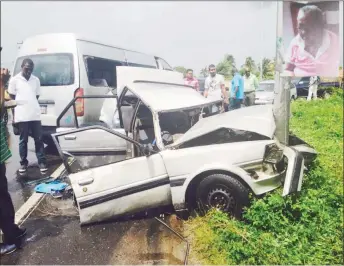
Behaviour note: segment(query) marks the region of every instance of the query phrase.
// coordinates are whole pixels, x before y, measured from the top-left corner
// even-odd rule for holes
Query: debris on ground
[[[35,187],[35,192],[39,193],[43,193],[52,195],[55,198],[61,198],[63,193],[68,186],[68,184],[60,181],[61,180],[56,180],[54,181],[43,183],[40,184]]]

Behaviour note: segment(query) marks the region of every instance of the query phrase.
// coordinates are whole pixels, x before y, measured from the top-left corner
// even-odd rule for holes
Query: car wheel
[[[243,208],[249,204],[249,192],[247,188],[239,181],[232,177],[228,175],[222,174],[214,174],[209,176],[202,180],[198,187],[197,192],[197,203],[199,207],[199,211],[203,214],[213,207],[227,213],[232,216],[236,218],[240,219],[242,214]]]
[[[330,94],[328,92],[324,92],[323,97],[325,99],[329,99],[330,98]]]

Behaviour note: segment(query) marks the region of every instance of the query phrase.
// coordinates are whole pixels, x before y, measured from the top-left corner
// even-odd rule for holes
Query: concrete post
[[[280,76],[283,71],[284,58],[283,39],[283,1],[277,1],[277,32],[276,55],[275,78],[275,83],[274,100],[273,109],[276,125],[276,131],[275,135],[278,140],[284,145],[288,145],[289,137],[289,127],[290,105],[290,86],[291,78]]]

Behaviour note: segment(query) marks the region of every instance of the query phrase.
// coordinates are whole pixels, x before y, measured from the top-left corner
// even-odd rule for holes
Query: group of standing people
[[[222,75],[217,74],[215,64],[210,64],[208,70],[210,75],[206,78],[204,86],[204,91],[203,96],[212,100],[221,100],[223,104],[223,111],[235,110],[241,108],[242,105],[249,106],[254,105],[255,97],[255,92],[258,87],[258,80],[256,76],[250,72],[249,68],[245,68],[245,72],[244,76],[240,75],[240,74],[235,67],[232,71],[233,78],[230,82],[230,91],[229,96],[226,88],[224,78]],[[199,83],[198,79],[193,76],[193,71],[190,69],[188,69],[184,80],[186,85],[192,86],[196,91],[199,91]]]
[[[28,156],[28,139],[30,132],[35,142],[35,148],[40,170],[42,174],[46,173],[47,169],[41,130],[40,109],[38,101],[40,93],[40,80],[32,74],[35,65],[31,59],[24,59],[21,66],[21,72],[10,79],[8,92],[12,100],[16,100],[9,106],[5,100],[5,94],[3,76],[0,88],[0,181],[0,229],[3,234],[2,244],[0,242],[0,256],[14,252],[21,244],[22,239],[26,234],[26,229],[19,228],[15,223],[15,212],[12,200],[8,190],[8,182],[6,176],[6,162],[12,155],[10,148],[9,141],[10,136],[7,128],[8,116],[8,108],[14,108],[14,123],[18,126],[20,138],[19,145],[19,153],[21,158],[19,171],[22,175],[27,171],[28,165],[27,154]]]

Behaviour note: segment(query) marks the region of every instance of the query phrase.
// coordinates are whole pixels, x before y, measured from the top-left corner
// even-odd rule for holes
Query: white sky
[[[275,54],[276,20],[276,2],[264,2],[261,9],[261,2],[215,2],[211,1],[197,2],[156,2],[14,2],[1,2],[1,45],[3,49],[0,57],[4,67],[10,67],[16,56],[17,50],[17,43],[32,35],[55,32],[74,32],[102,42],[156,55],[162,57],[173,66],[179,65],[194,69],[198,75],[200,69],[212,63],[217,64],[226,53],[234,55],[238,67],[242,64],[247,56],[252,56],[258,64],[261,56],[272,58]]]

